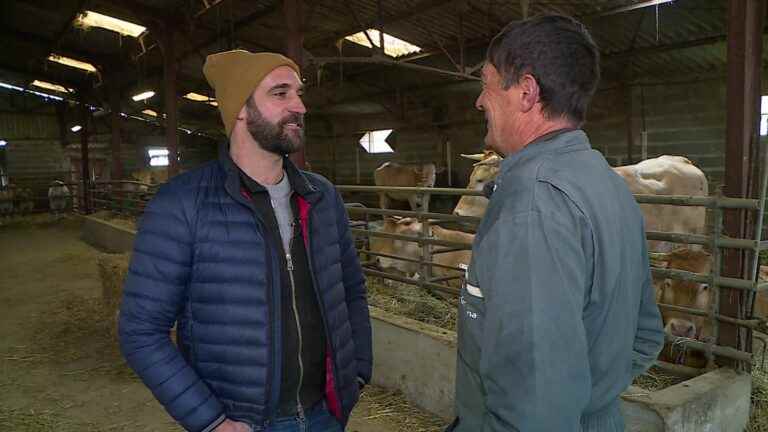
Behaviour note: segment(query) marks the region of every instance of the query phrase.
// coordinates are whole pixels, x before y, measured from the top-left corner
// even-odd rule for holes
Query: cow
[[[54,216],[66,210],[71,195],[68,187],[61,181],[56,180],[50,183],[48,190],[49,210]]]
[[[714,298],[713,292],[707,283],[693,282],[674,279],[655,280],[656,298],[658,303],[701,310],[708,311]],[[708,318],[683,312],[673,311],[662,308],[661,312],[665,333],[669,336],[707,342],[713,337],[712,324]],[[678,248],[669,253],[655,254],[657,263],[664,268],[705,274],[709,273],[711,268],[711,255],[704,251],[685,248]],[[674,344],[666,344],[660,355],[659,359],[670,362],[683,364],[687,366],[701,368],[707,366],[707,360],[703,353],[680,348]]]
[[[685,281],[674,279],[664,279],[655,283],[657,303],[708,311],[714,299],[715,291],[711,289],[707,283]],[[670,336],[690,339],[706,342],[712,339],[713,333],[711,320],[707,317],[697,316],[683,312],[661,309],[665,333]],[[669,253],[653,254],[658,267],[680,270],[696,273],[707,274],[711,271],[712,257],[708,252],[686,248],[678,248]],[[680,349],[675,349],[674,345],[665,347],[661,359],[678,363],[682,362],[689,366],[696,367],[703,367],[707,364],[703,354],[698,352],[690,352],[686,353]],[[765,318],[768,311],[768,300],[764,291],[756,294],[753,316]],[[761,266],[759,270],[759,279],[764,281],[768,279],[768,266]]]
[[[616,173],[624,179],[633,194],[673,195],[708,196],[708,183],[705,174],[685,157],[664,155],[656,158],[645,160],[637,164],[612,168]],[[697,234],[704,234],[706,229],[706,209],[702,207],[688,207],[668,205],[641,204],[646,231],[652,231]],[[469,189],[482,190],[498,173],[502,158],[494,152],[487,151],[481,154],[461,156],[476,161],[470,177]],[[482,217],[489,201],[484,197],[463,196],[453,211],[455,215]],[[673,243],[653,240],[648,242],[649,250],[657,252],[669,252],[677,246]],[[691,249],[701,249],[698,245]]]
[[[373,236],[370,240],[370,248],[372,252],[386,254],[418,261],[421,257],[421,245],[415,242]],[[418,237],[423,229],[423,224],[414,218],[385,217],[380,232]],[[448,252],[433,254],[432,261],[437,264],[459,268],[468,266],[471,258],[471,250],[461,250]],[[391,270],[411,276],[419,272],[421,268],[419,264],[386,257],[374,257],[378,267],[384,270]],[[463,243],[470,245],[474,239],[474,235],[459,231],[455,231],[436,226],[430,226],[430,238]],[[443,277],[460,275],[458,271],[434,266],[432,270],[432,277]],[[449,285],[458,286],[460,280],[454,279],[449,281]]]
[[[484,153],[471,155],[465,154],[461,154],[462,157],[476,161],[473,165],[473,170],[470,176],[469,182],[467,189],[482,191],[486,185],[498,175],[500,164],[502,158],[497,153],[487,150]],[[454,214],[463,216],[482,217],[488,204],[488,199],[484,196],[462,196],[454,210]]]
[[[633,165],[616,167],[612,169],[625,180],[632,194],[704,196],[708,196],[708,183],[704,173],[685,157],[664,155],[652,159],[648,159]],[[693,234],[705,234],[706,228],[706,209],[702,207],[689,207],[668,205],[639,204],[645,220],[645,231],[654,231]],[[660,252],[668,252],[677,247],[674,243],[649,240],[648,245],[649,250]],[[692,246],[693,249],[700,249],[700,246]]]
[[[418,187],[429,188],[434,187],[437,169],[434,163],[414,164],[403,164],[395,162],[387,162],[378,167],[374,172],[374,182],[376,186]],[[383,209],[393,208],[393,201],[408,201],[411,210],[416,211],[427,209],[430,197],[430,194],[412,194],[400,192],[379,192],[380,207]]]

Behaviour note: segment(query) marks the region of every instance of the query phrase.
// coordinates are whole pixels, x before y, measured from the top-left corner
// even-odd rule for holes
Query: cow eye
[[[703,284],[700,286],[700,290],[703,291],[708,291],[709,287],[709,285],[707,284]]]

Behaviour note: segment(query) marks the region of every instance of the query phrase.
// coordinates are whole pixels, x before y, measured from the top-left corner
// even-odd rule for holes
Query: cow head
[[[418,243],[409,241],[378,237],[371,237],[370,242],[370,247],[372,252],[381,253],[411,259],[419,259],[421,252],[421,247]],[[423,224],[414,218],[385,217],[382,225],[381,232],[393,234],[412,236],[416,237],[420,234]],[[396,259],[384,257],[374,257],[379,268],[386,270],[393,270],[407,275],[411,275],[417,272],[421,266],[418,263],[408,262]]]
[[[658,288],[657,298],[660,303],[708,311],[714,296],[708,284],[674,279],[664,279]],[[708,318],[675,311],[662,310],[665,332],[672,336],[703,340],[712,336],[712,329]],[[711,266],[711,255],[704,251],[681,248],[669,253],[661,254],[664,258],[666,268],[681,270],[698,273],[709,273]]]
[[[461,156],[468,159],[477,161],[474,165],[467,188],[475,190],[482,191],[486,184],[496,178],[502,158],[495,152],[486,150],[485,153],[469,155],[462,154]],[[485,212],[488,203],[488,199],[482,196],[462,196],[454,210],[454,215],[481,217]]]

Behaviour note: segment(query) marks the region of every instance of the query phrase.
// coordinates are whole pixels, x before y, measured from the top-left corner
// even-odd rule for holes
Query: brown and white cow
[[[418,243],[409,241],[378,237],[370,237],[370,248],[372,252],[381,253],[419,261],[421,257],[421,247]],[[409,236],[418,237],[423,229],[422,223],[414,218],[385,217],[381,232]],[[432,261],[438,264],[454,267],[468,266],[471,259],[471,250],[460,250],[450,252],[433,254]],[[384,270],[393,270],[411,276],[420,271],[420,264],[386,257],[374,257],[379,267]],[[457,231],[446,229],[439,226],[430,226],[430,237],[443,240],[471,244],[475,235]],[[435,278],[460,274],[454,270],[437,267],[432,267],[432,274]],[[452,280],[449,284],[457,286],[459,280]]]
[[[374,182],[376,186],[415,187],[422,187],[429,188],[434,187],[436,174],[436,167],[434,163],[414,164],[403,164],[395,162],[387,162],[378,167],[374,172]],[[411,210],[416,211],[422,210],[426,208],[430,198],[430,194],[411,194],[399,192],[379,193],[380,205],[381,209],[387,209],[392,208],[392,200],[401,201],[408,201]]]
[[[656,296],[659,303],[668,304],[707,311],[711,305],[712,295],[708,284],[674,279],[665,279],[656,284]],[[711,325],[708,318],[675,311],[661,310],[666,333],[673,336],[702,340],[711,336]],[[686,271],[696,273],[709,274],[711,267],[711,256],[708,252],[683,248],[679,248],[671,252],[663,254],[666,268]]]
[[[632,165],[616,167],[612,169],[625,180],[631,192],[636,194],[708,196],[708,183],[704,173],[685,157],[664,155]],[[684,207],[680,206],[641,204],[647,231],[652,231],[695,234],[704,234],[706,229],[705,220],[706,210],[702,207]],[[470,177],[469,189],[482,190],[485,185],[497,176],[502,157],[493,152],[487,151],[482,154],[461,156],[477,161]],[[463,196],[454,210],[455,214],[465,216],[483,216],[489,200],[483,197]],[[648,246],[650,251],[667,252],[676,247],[674,243],[655,241],[649,241]]]
[[[708,311],[714,299],[715,292],[705,283],[694,282],[671,279],[658,280],[655,286],[658,303]],[[661,309],[665,333],[672,336],[705,341],[713,337],[711,321],[707,317],[697,316],[683,312]],[[669,253],[654,254],[655,260],[661,267],[705,274],[709,273],[711,268],[711,255],[704,251],[679,248]],[[765,293],[760,292],[756,295],[753,316],[765,318],[768,313],[768,300]],[[683,363],[689,366],[702,367],[707,363],[702,353],[688,352],[685,356]],[[662,353],[662,359],[679,363],[681,350],[677,350],[668,345]],[[759,275],[760,280],[768,280],[768,266],[760,266]]]

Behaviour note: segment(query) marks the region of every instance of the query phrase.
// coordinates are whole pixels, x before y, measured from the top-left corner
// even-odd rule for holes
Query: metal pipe
[[[721,315],[715,315],[715,320],[752,329],[758,329],[762,327],[762,320],[756,319],[744,320]],[[692,315],[705,317],[709,317],[710,315],[709,311],[661,303],[657,306],[661,309],[689,314]]]
[[[759,200],[743,198],[723,198],[696,196],[674,195],[634,194],[636,201],[641,204],[651,204],[706,207],[711,208],[723,208],[757,210],[759,209]],[[414,193],[428,193],[440,195],[458,195],[483,196],[483,192],[471,189],[449,188],[392,187],[340,185],[336,188],[341,191],[352,192],[391,192]]]
[[[358,251],[367,255],[376,256],[400,260],[405,262],[409,262],[413,263],[422,264],[421,260],[402,257],[400,256],[371,251],[366,249],[361,249]],[[437,267],[446,269],[450,270],[454,270],[462,273],[466,270],[460,268],[436,263],[430,261],[426,263],[433,267]]]
[[[380,192],[385,192],[420,193],[426,193],[440,195],[460,195],[483,196],[483,192],[471,189],[447,188],[435,188],[413,187],[393,187],[373,186],[351,185],[340,185],[336,188],[342,192],[369,192],[373,193]]]
[[[674,364],[658,360],[655,362],[655,366],[661,370],[670,373],[674,375],[688,378],[692,378],[703,374],[709,371],[707,369],[695,368],[682,365]]]
[[[364,268],[363,273],[367,275],[385,278],[412,285],[419,286],[420,282],[404,277],[370,269]],[[424,282],[423,285],[428,288],[450,294],[458,297],[460,292],[458,289],[452,287],[429,282]]]
[[[371,57],[313,57],[311,61],[322,66],[328,63],[359,63],[376,64],[401,67],[411,69],[427,72],[431,72],[446,75],[462,78],[474,81],[481,81],[479,77],[474,76],[464,73],[451,71],[433,67],[426,66],[400,61],[395,61],[387,58]]]
[[[752,354],[747,352],[741,351],[734,348],[714,345],[716,346],[712,346],[712,351],[715,355],[740,361],[748,362],[752,362]],[[691,339],[675,337],[670,335],[665,335],[665,340],[670,343],[679,344],[698,352],[706,352],[707,348],[707,344],[702,342],[696,341]]]
[[[681,270],[671,269],[667,269],[651,268],[651,271],[654,276],[701,283],[710,283],[711,281],[709,274],[695,273]],[[759,284],[755,282],[737,278],[721,277],[715,278],[715,283],[724,287],[733,288],[750,291],[757,291],[763,289],[766,283]]]
[[[723,198],[695,196],[665,195],[634,194],[636,201],[641,204],[659,204],[685,206],[696,206],[712,208],[720,207],[721,208],[757,210],[759,203],[756,199],[736,198]]]
[[[397,216],[419,218],[427,218],[442,221],[464,222],[478,224],[482,218],[476,217],[451,215],[440,213],[436,213],[416,211],[395,210],[360,207],[351,207],[347,205],[348,212],[353,213],[373,214],[387,216]]]
[[[646,238],[649,240],[666,241],[676,243],[707,245],[711,245],[712,237],[707,235],[672,233],[653,231],[646,231]],[[732,237],[721,236],[719,242],[720,247],[742,249],[748,249],[755,250],[758,246],[757,240],[730,238]]]
[[[434,278],[430,278],[429,282],[437,283],[438,282],[443,282],[456,279],[460,279],[464,276],[460,275],[454,275],[450,276],[446,276]]]
[[[472,245],[471,243],[457,242],[439,239],[425,238],[395,234],[352,228],[349,230],[354,234],[368,235],[375,237],[389,238],[399,240],[409,241],[421,244],[426,244],[453,247],[466,247],[469,251]]]

